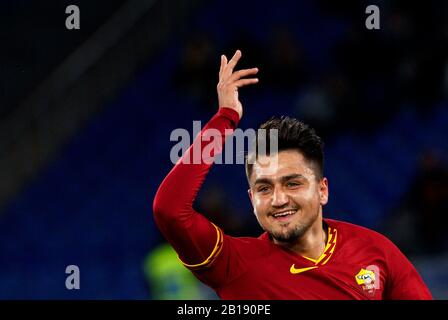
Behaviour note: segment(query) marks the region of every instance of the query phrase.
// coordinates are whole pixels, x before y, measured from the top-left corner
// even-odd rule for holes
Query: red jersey
[[[240,238],[228,236],[217,226],[208,221],[204,216],[193,209],[192,204],[211,166],[205,163],[189,164],[179,161],[162,183],[156,195],[153,206],[155,220],[163,234],[178,253],[181,260],[201,281],[213,288],[221,299],[432,299],[431,294],[419,275],[410,262],[390,240],[380,234],[368,229],[348,223],[327,219],[323,219],[323,226],[327,231],[327,244],[323,253],[317,260],[302,256],[272,242],[268,234],[264,233],[258,238],[244,237]],[[222,133],[224,142],[224,133],[229,133],[228,129],[235,129],[239,118],[234,110],[227,108],[220,108],[218,112],[203,129],[183,158],[192,156],[191,151],[195,146],[203,148],[211,143],[215,143],[215,148],[209,148],[211,157],[222,151],[222,145],[207,139],[201,139],[202,133],[209,128],[217,129]]]

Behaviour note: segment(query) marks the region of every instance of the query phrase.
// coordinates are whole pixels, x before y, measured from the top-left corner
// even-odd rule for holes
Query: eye
[[[265,193],[269,192],[270,189],[269,186],[261,186],[256,190],[261,193]]]
[[[292,188],[294,188],[300,186],[300,183],[296,182],[288,182],[287,185],[287,187]]]

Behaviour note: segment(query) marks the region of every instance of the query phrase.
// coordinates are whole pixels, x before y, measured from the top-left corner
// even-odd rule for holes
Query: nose
[[[275,188],[273,193],[271,205],[274,207],[282,207],[288,204],[289,200],[289,198],[287,194],[280,188]]]

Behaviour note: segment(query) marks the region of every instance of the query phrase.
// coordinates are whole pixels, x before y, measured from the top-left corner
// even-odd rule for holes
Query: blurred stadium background
[[[375,1],[281,0],[277,2],[178,0],[43,1],[18,0],[0,2],[1,44],[0,113],[0,299],[123,299],[216,298],[184,271],[154,225],[151,206],[158,185],[172,166],[169,157],[171,131],[176,128],[192,129],[192,120],[208,121],[217,108],[215,90],[220,53],[231,55],[237,47],[243,51],[242,67],[259,66],[260,85],[243,91],[241,95],[246,109],[241,128],[254,127],[272,115],[288,114],[305,120],[318,129],[326,142],[326,173],[330,182],[330,202],[323,212],[326,217],[350,221],[382,232],[394,241],[414,263],[436,298],[448,299],[448,238],[445,234],[448,221],[448,2]],[[260,232],[248,200],[243,165],[214,166],[196,204],[231,235],[256,235]],[[65,8],[70,4],[78,5],[81,12],[81,30],[69,31],[65,28]],[[379,5],[381,12],[381,29],[370,31],[365,28],[365,8],[371,4]],[[81,290],[67,290],[65,268],[72,264],[79,266],[81,274]]]

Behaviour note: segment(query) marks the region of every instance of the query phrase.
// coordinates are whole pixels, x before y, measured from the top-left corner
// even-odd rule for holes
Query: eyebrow
[[[279,178],[279,179],[281,182],[285,182],[294,179],[306,179],[305,176],[304,176],[300,174],[292,174],[290,175],[284,176]],[[273,179],[263,178],[259,178],[257,179],[256,179],[253,185],[262,184],[272,184]]]

